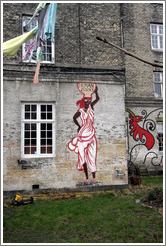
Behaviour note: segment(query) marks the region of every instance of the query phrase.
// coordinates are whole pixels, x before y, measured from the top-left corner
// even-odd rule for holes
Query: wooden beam
[[[120,50],[125,53],[125,54],[135,58],[138,60],[139,60],[145,63],[155,67],[163,68],[163,65],[161,65],[154,63],[149,62],[135,55],[120,47],[110,42],[109,42],[105,39],[99,38],[101,37],[96,37],[97,40],[101,41],[110,45]]]

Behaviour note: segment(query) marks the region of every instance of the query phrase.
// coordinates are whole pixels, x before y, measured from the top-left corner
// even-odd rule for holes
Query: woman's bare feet
[[[86,179],[86,184],[89,184],[89,179]]]
[[[97,182],[95,178],[93,178],[93,183],[96,183]]]

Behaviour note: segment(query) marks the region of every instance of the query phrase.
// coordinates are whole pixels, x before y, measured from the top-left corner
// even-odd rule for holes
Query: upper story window
[[[154,72],[153,74],[154,90],[154,94],[155,98],[162,98],[163,96],[163,73],[161,72]]]
[[[159,24],[152,24],[150,25],[151,41],[151,46],[152,50],[161,51],[163,51],[163,25]]]
[[[23,103],[22,106],[22,156],[25,157],[54,157],[55,155],[55,104],[51,103],[31,103],[27,102],[29,103]]]
[[[54,63],[54,41],[47,40],[42,47],[42,52],[41,63]],[[38,21],[37,18],[34,18],[29,24],[27,27],[27,32],[31,30],[37,26],[38,25]],[[32,43],[33,39],[32,39],[27,42],[23,44],[22,49],[23,57],[29,45]],[[29,16],[23,16],[23,26],[25,26],[27,24],[31,17]],[[33,56],[32,54],[31,62],[36,62],[36,51],[33,51]],[[25,62],[29,62],[30,54],[31,53],[29,53],[24,61]]]

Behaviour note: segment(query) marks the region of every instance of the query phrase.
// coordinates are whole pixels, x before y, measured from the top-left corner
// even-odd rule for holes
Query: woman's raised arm
[[[92,110],[94,106],[100,99],[100,98],[98,94],[98,87],[96,85],[96,88],[94,92],[96,94],[96,98],[91,104]]]

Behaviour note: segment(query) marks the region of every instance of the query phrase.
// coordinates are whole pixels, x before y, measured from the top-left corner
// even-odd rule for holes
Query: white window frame
[[[52,59],[51,61],[41,60],[41,63],[50,64],[54,64],[55,60],[55,43],[54,38],[51,45],[52,52],[51,55]],[[30,31],[31,30],[36,26],[37,26],[38,23],[37,22],[38,21],[37,18],[34,18],[30,24],[29,23],[30,27]],[[23,27],[25,24],[25,18],[29,18],[29,19],[32,17],[28,16],[23,16],[22,23],[22,33],[24,34],[25,32],[23,31]],[[25,52],[25,47],[26,43],[25,42],[22,46],[22,56],[24,56]],[[36,63],[36,60],[32,59],[31,59],[30,63]],[[32,25],[33,21],[34,21],[36,20],[36,25],[34,26]],[[22,62],[28,63],[29,61],[29,59],[27,59]],[[32,42],[34,39],[29,40]],[[46,55],[48,54],[46,53],[45,53]]]
[[[154,98],[159,98],[159,99],[163,98],[163,72],[159,72],[155,71],[157,72],[153,72],[153,76],[154,90],[154,96],[156,97]],[[159,96],[155,95],[156,94],[155,91],[155,85],[158,84],[160,85],[161,92],[161,96],[160,94]],[[159,79],[157,82],[155,79],[155,74],[158,74],[159,75]]]
[[[21,156],[24,158],[40,158],[55,157],[55,103],[50,103],[42,102],[38,103],[34,102],[22,102],[22,106],[21,111],[22,111],[22,115],[21,120],[22,118],[21,127]],[[25,138],[24,133],[25,133],[24,128],[26,123],[36,123],[37,127],[37,153],[35,154],[24,154],[24,142]],[[52,123],[52,154],[47,154],[45,153],[41,154],[40,151],[40,146],[41,148],[40,141],[40,137],[41,139],[40,132],[41,134],[40,128],[42,123]],[[37,107],[37,119],[33,120],[34,119],[25,119],[25,105],[36,105]],[[40,118],[41,113],[40,106],[43,105],[52,105],[52,118],[51,120],[45,119],[44,120]]]
[[[151,49],[155,51],[161,51],[161,52],[163,51],[163,47],[160,46],[160,37],[164,38],[163,37],[163,31],[161,34],[159,30],[162,25],[162,29],[163,27],[163,25],[161,24],[150,24],[150,28],[151,40]],[[153,47],[153,43],[152,38],[155,37],[157,38],[157,47]],[[152,27],[155,26],[157,30],[157,32],[152,32]]]

